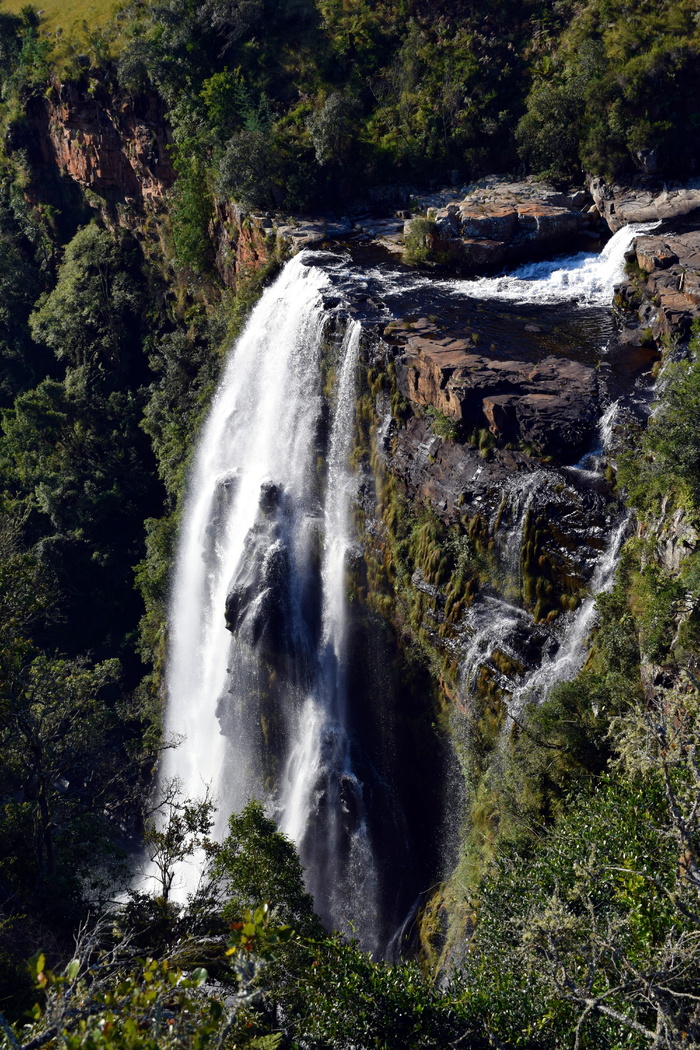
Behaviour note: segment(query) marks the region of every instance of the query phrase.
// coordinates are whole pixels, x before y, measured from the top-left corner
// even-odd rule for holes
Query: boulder
[[[518,206],[517,210],[518,222],[517,232],[518,236],[529,241],[548,242],[560,240],[575,235],[579,227],[579,217],[576,211],[539,202],[530,202]]]
[[[693,320],[700,315],[700,230],[693,230],[685,233],[663,237],[646,235],[636,238],[633,247],[633,256],[644,271],[649,274],[646,284],[646,298],[639,312],[639,318],[643,326],[650,328],[655,339],[677,336],[687,338]]]
[[[475,270],[482,268],[496,268],[502,265],[506,257],[507,245],[504,241],[486,240],[478,240],[470,238],[461,238],[463,259],[467,266]]]
[[[600,235],[589,228],[598,216],[596,212],[589,214],[591,198],[587,191],[581,189],[563,193],[544,183],[532,181],[513,183],[494,176],[471,186],[467,194],[460,199],[457,193],[443,191],[431,198],[417,198],[417,210],[425,209],[428,218],[434,221],[440,244],[433,246],[433,250],[449,254],[471,270],[481,272],[568,246],[574,247],[579,233],[595,239]],[[411,227],[407,225],[404,231],[404,238]],[[449,241],[454,249],[450,254]]]
[[[678,262],[678,256],[661,237],[639,237],[635,243],[636,251],[636,257],[639,267],[649,273],[656,269],[666,268]]]
[[[686,270],[682,273],[679,285],[679,289],[687,300],[694,305],[700,305],[700,271],[694,270]]]
[[[515,233],[518,221],[518,213],[514,206],[505,204],[484,205],[478,206],[465,203],[459,205],[458,212],[461,235],[465,238],[483,239],[491,241],[509,242]]]
[[[430,406],[460,423],[465,433],[487,426],[500,443],[522,441],[535,447],[540,454],[553,457],[562,462],[575,462],[590,441],[597,421],[596,409],[597,387],[595,368],[563,357],[549,357],[538,363],[492,359],[476,353],[468,341],[455,339],[432,340],[422,335],[409,337],[404,354],[397,359],[397,379],[400,392],[415,404]]]

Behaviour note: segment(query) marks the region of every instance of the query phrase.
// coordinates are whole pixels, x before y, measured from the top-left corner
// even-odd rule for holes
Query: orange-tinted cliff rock
[[[100,90],[91,95],[87,89],[73,83],[56,84],[48,96],[30,100],[27,112],[31,133],[30,143],[32,166],[47,182],[58,172],[104,198],[108,204],[127,203],[138,206],[159,200],[175,180],[169,149],[172,139],[161,105],[154,97],[113,98]]]

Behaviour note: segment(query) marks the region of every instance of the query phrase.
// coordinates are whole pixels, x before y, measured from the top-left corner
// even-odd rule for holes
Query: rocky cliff
[[[171,156],[172,137],[162,103],[151,95],[120,99],[97,83],[84,87],[74,84],[55,81],[48,94],[29,98],[26,126],[9,142],[10,148],[26,147],[35,183],[50,191],[59,178],[68,179],[100,198],[108,208],[142,212],[145,207],[154,207],[172,186],[175,178]]]

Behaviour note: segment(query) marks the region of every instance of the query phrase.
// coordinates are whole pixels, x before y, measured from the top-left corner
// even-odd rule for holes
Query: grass
[[[42,31],[52,36],[79,36],[85,21],[91,30],[107,22],[116,10],[119,0],[35,0],[34,5],[42,17]],[[0,0],[0,9],[10,13],[19,13],[22,7],[26,6],[28,0]]]

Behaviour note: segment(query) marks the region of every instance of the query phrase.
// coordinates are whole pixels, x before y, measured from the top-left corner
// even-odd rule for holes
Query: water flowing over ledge
[[[613,286],[623,277],[626,253],[637,236],[656,228],[658,223],[627,225],[615,233],[599,255],[584,253],[557,259],[524,264],[505,276],[454,282],[451,287],[455,295],[543,305],[572,300],[584,305],[610,306]]]
[[[352,466],[363,328],[382,330],[390,316],[401,316],[403,298],[432,288],[458,305],[476,296],[487,302],[525,302],[548,307],[573,300],[602,316],[623,267],[625,251],[640,228],[621,230],[602,254],[522,267],[508,277],[449,283],[383,269],[361,270],[345,257],[302,254],[291,261],[263,295],[231,353],[201,437],[189,480],[172,595],[165,731],[181,745],[163,754],[160,782],[177,779],[185,796],[198,797],[208,787],[220,805],[216,835],[224,836],[228,817],[253,797],[260,798],[296,844],[320,915],[329,927],[352,931],[367,950],[381,956],[415,896],[415,891],[398,906],[388,906],[387,880],[401,882],[415,851],[392,779],[401,758],[394,744],[368,750],[360,729],[369,708],[359,713],[347,591],[348,564],[359,557],[353,510],[369,491]],[[466,609],[452,644],[462,647],[460,701],[467,705],[482,667],[491,665],[496,648],[519,661],[522,636],[538,651],[521,676],[500,683],[515,712],[536,693],[541,699],[556,680],[573,675],[582,663],[595,609],[594,594],[610,586],[625,530],[624,520],[609,520],[582,573],[586,591],[578,607],[553,625],[540,623],[513,595],[522,591],[521,557],[530,518],[543,494],[598,486],[617,406],[612,402],[600,421],[597,439],[577,466],[555,468],[523,454],[526,470],[492,475],[501,487],[493,508],[493,555],[503,582],[502,593],[484,591]],[[396,426],[381,395],[377,402],[382,444],[389,457]],[[197,872],[181,870],[175,896],[183,898],[193,887]],[[471,481],[483,486],[491,468],[481,462]],[[474,507],[486,509],[487,498],[474,494]],[[386,768],[374,761],[384,747]],[[604,498],[593,499],[599,519]]]

